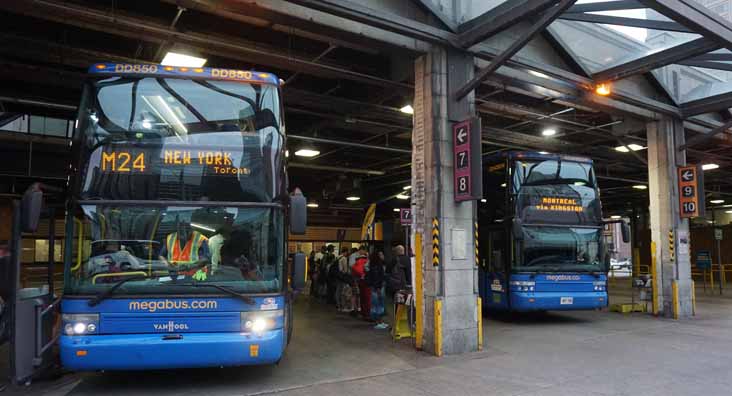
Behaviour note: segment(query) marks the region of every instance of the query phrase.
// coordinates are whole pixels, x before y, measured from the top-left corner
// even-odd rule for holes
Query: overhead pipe
[[[291,168],[298,168],[318,170],[323,170],[327,171],[340,172],[370,175],[380,176],[386,173],[383,171],[364,169],[349,168],[333,166],[328,166],[311,164],[301,163],[293,163],[291,162],[287,164]]]
[[[404,154],[411,154],[411,150],[399,148],[384,146],[371,145],[353,142],[344,141],[321,138],[299,135],[294,135],[288,134],[287,137],[293,139],[313,142],[318,143],[331,144],[355,147],[376,150],[394,152]]]

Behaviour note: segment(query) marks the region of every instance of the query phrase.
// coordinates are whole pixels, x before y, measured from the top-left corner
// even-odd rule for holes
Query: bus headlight
[[[64,332],[65,334],[70,336],[75,335],[83,335],[96,334],[97,332],[99,320],[99,314],[62,314],[62,320]]]
[[[593,281],[594,290],[597,291],[605,291],[606,289],[606,282],[604,281],[595,281],[594,283]]]
[[[241,312],[241,328],[243,332],[247,332],[262,333],[262,332],[275,329],[281,326],[280,324],[283,316],[283,310],[271,310],[269,311],[255,311]]]

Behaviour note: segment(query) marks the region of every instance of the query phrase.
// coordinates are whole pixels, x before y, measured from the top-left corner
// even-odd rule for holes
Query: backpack
[[[352,268],[352,275],[357,278],[362,279],[365,277],[365,268],[368,261],[369,260],[365,257],[361,257],[357,258],[355,263],[353,267]]]

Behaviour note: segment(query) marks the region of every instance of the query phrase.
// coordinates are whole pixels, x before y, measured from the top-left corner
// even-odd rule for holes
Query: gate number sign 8
[[[461,193],[467,193],[468,191],[468,176],[463,176],[458,178],[458,192]]]

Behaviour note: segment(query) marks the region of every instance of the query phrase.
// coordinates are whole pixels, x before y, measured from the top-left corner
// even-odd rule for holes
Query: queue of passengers
[[[403,246],[397,246],[394,250],[394,258],[388,266],[385,262],[383,251],[374,251],[370,256],[365,246],[350,249],[345,246],[341,248],[338,257],[334,253],[334,245],[322,246],[319,252],[310,254],[311,297],[318,301],[335,306],[337,311],[375,323],[374,329],[386,330],[390,326],[384,321],[387,296],[390,303],[395,292],[411,285],[410,264]]]

